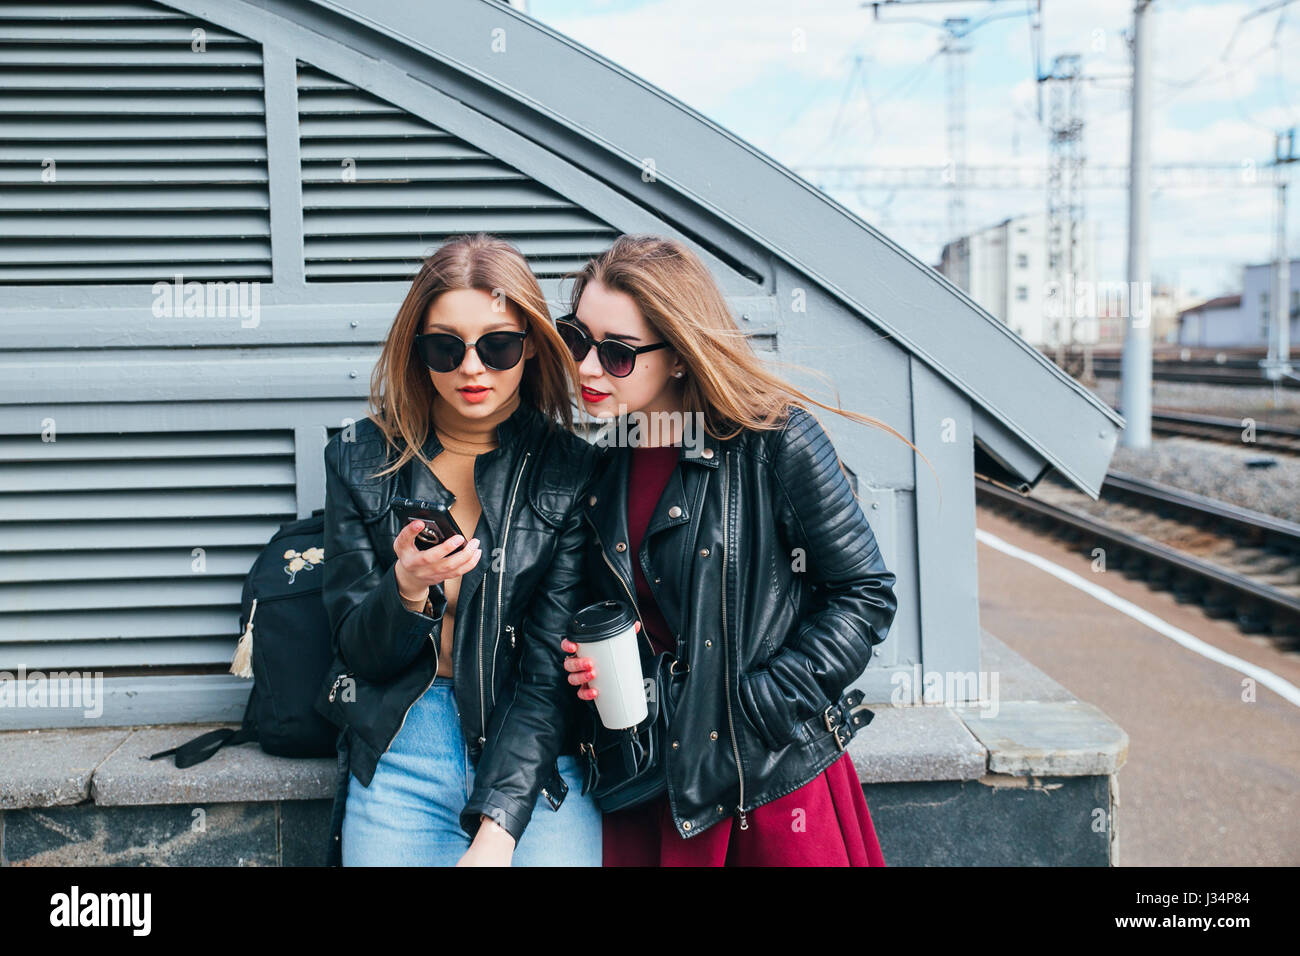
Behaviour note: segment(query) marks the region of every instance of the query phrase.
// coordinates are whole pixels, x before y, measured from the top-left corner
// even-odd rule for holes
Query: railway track
[[[1179,603],[1198,603],[1211,618],[1232,619],[1244,633],[1272,635],[1285,650],[1300,650],[1300,525],[1118,472],[1108,473],[1098,502],[1052,478],[1042,482],[1029,497],[984,480],[977,480],[977,501],[1016,520],[1054,533],[1091,558],[1103,558],[1105,570],[1120,570],[1126,577],[1143,579],[1154,589],[1171,591]]]
[[[1261,369],[1249,362],[1167,362],[1155,361],[1152,366],[1152,378],[1159,381],[1256,387],[1273,386],[1273,382],[1265,378]],[[1118,378],[1121,373],[1121,360],[1117,358],[1093,356],[1091,369],[1097,378]],[[1285,389],[1300,388],[1300,381],[1284,377],[1277,382]],[[1071,369],[1076,375],[1079,369]]]
[[[1166,410],[1152,411],[1152,430],[1158,434],[1186,436],[1265,451],[1291,455],[1300,455],[1300,428],[1290,426],[1256,423],[1251,428],[1252,441],[1246,441],[1247,427],[1242,420]]]

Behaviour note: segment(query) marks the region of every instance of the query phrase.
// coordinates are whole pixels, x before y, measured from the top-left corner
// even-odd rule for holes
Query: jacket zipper
[[[502,603],[502,593],[506,564],[508,537],[511,517],[519,484],[526,468],[531,452],[527,452],[525,456],[513,488],[508,508],[503,535],[501,565],[498,582],[496,628],[491,671],[492,703],[495,704],[495,666],[501,631]],[[507,629],[511,634],[511,644],[514,648],[514,625],[508,625]],[[480,642],[480,681],[482,670],[481,656],[482,646]]]
[[[480,696],[480,734],[478,738],[480,745],[486,742],[485,734],[486,726],[485,706],[483,700],[483,684],[482,677],[483,667],[482,663],[483,641],[483,620],[485,616],[486,602],[486,580],[480,583],[481,592],[480,601],[478,651],[478,661]]]
[[[416,702],[424,696],[433,685],[437,676],[438,664],[438,660],[440,656],[438,644],[432,637],[431,631],[429,637],[434,648],[435,660],[434,676],[430,679],[423,692],[414,699],[410,705],[408,705],[397,730],[394,734],[384,751],[385,754],[391,747],[392,743],[403,728],[411,710]]]
[[[335,700],[337,692],[342,682],[346,677],[350,676],[350,672],[342,672],[336,679],[331,688],[328,695],[328,702],[332,704]]]
[[[426,694],[433,684],[437,676],[437,665],[435,664],[434,674],[422,693],[415,698],[407,708],[400,723],[397,731],[393,736],[384,752],[391,748],[392,742],[403,728],[411,710],[416,702]],[[479,653],[480,691],[482,686],[482,622],[484,605],[481,603],[479,626],[480,630]],[[482,697],[480,697],[481,717],[481,739],[486,728],[486,719],[483,713]],[[430,639],[434,646],[436,662],[439,656],[439,649],[430,632]],[[518,479],[516,479],[516,489],[518,483]],[[509,518],[507,516],[507,530]],[[523,470],[521,466],[520,475]]]
[[[724,645],[724,687],[728,719],[733,751],[739,777],[739,800],[736,808],[741,830],[748,829],[747,815],[743,807],[744,801],[744,775],[734,725],[729,685],[729,661],[730,649],[727,637],[726,598],[728,578],[727,571],[730,553],[730,548],[728,539],[729,461],[730,454],[728,450],[724,457],[724,469],[722,515],[723,534],[722,577],[722,637]]]

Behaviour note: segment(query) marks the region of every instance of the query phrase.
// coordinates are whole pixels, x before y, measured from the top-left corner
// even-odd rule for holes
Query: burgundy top
[[[672,474],[676,468],[681,452],[681,446],[665,446],[659,447],[633,446],[628,483],[628,512],[629,546],[633,571],[637,605],[640,610],[647,637],[656,653],[676,650],[676,638],[654,599],[639,558],[640,548],[653,513]]]
[[[603,815],[603,866],[885,866],[885,862],[855,768],[847,753],[802,788],[747,812],[747,827],[742,831],[734,812],[689,840],[681,837],[675,827],[665,793],[646,803]],[[651,516],[678,461],[681,446],[649,447],[633,447],[628,490],[628,526],[637,601],[647,634],[656,652],[675,649],[676,641],[649,588],[638,555]]]

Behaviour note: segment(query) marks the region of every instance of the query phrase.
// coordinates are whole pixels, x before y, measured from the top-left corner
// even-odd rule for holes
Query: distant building
[[[1218,296],[1179,313],[1179,331],[1177,340],[1180,345],[1211,347],[1236,344],[1239,333],[1242,296],[1238,295]]]
[[[1274,284],[1274,269],[1271,263],[1247,265],[1243,271],[1241,314],[1241,328],[1244,344],[1267,345]],[[1290,322],[1290,342],[1297,342],[1297,320],[1300,315],[1300,259],[1291,259],[1289,265],[1289,288],[1287,312]]]
[[[1213,347],[1267,347],[1273,294],[1273,264],[1269,262],[1244,266],[1241,294],[1214,298],[1179,314],[1178,343],[1183,345]],[[1288,313],[1290,318],[1290,341],[1295,345],[1300,334],[1300,259],[1291,259],[1290,264]]]
[[[1045,214],[1014,216],[945,245],[937,270],[1023,338],[1035,346],[1055,345],[1060,334],[1077,343],[1098,341],[1098,312],[1091,308],[1061,310],[1072,314],[1072,328],[1068,327],[1065,315],[1058,319],[1053,313],[1054,301],[1075,302],[1095,286],[1095,229],[1092,223],[1084,222],[1074,290],[1061,289],[1062,298],[1053,300],[1052,263],[1048,262],[1047,223]]]

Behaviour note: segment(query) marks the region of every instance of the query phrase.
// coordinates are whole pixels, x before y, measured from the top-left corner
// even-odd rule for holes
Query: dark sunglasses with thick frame
[[[637,355],[669,346],[666,341],[638,347],[613,339],[607,339],[597,342],[578,324],[576,314],[570,313],[556,319],[556,328],[577,364],[582,364],[591,348],[595,346],[600,364],[611,376],[622,378],[628,376],[634,370]]]
[[[519,363],[523,355],[523,341],[528,331],[492,331],[481,336],[474,342],[468,343],[456,335],[444,332],[422,333],[414,335],[414,347],[430,370],[442,373],[454,371],[461,365],[468,348],[474,347],[482,364],[491,370],[502,371],[511,369]]]

